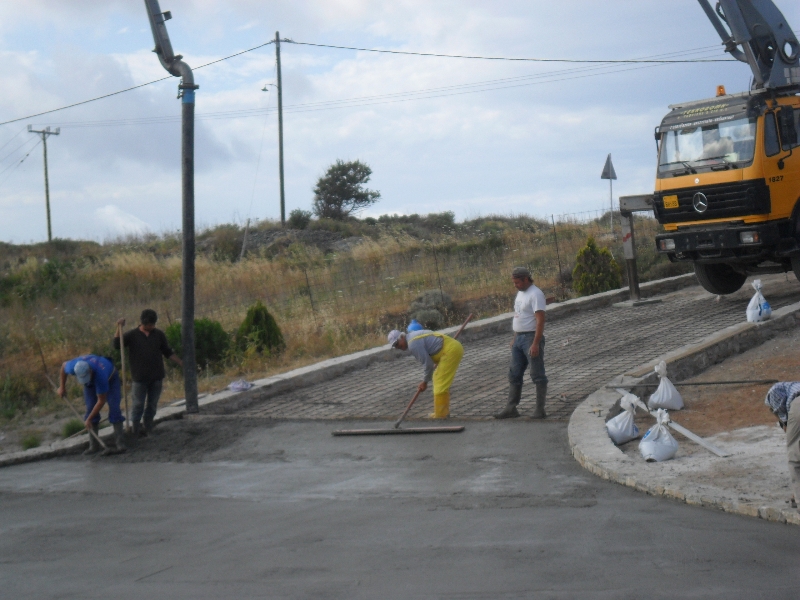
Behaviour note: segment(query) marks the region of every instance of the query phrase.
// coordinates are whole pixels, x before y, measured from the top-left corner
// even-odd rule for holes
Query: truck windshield
[[[658,172],[659,176],[674,176],[702,171],[741,167],[753,160],[756,130],[755,118],[744,118],[726,122],[664,132],[661,137]]]

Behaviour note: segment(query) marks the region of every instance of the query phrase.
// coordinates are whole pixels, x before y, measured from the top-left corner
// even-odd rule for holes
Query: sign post
[[[634,225],[633,224],[633,211],[653,211],[653,195],[636,195],[634,196],[620,196],[619,202],[621,218],[623,249],[626,265],[626,270],[630,292],[630,300],[635,303],[641,300],[636,262]]]

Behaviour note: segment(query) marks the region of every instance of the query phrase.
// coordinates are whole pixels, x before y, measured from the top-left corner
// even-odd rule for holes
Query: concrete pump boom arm
[[[708,0],[697,0],[701,6],[722,40],[727,51],[738,60],[748,63],[753,74],[753,89],[774,89],[800,85],[800,45],[791,28],[780,11],[771,0],[719,0],[716,4],[716,10],[711,8]]]

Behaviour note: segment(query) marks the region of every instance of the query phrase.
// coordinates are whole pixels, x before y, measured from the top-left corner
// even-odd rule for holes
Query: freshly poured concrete
[[[664,598],[796,598],[799,583],[797,528],[708,510],[642,494],[603,481],[582,469],[569,454],[564,422],[468,422],[464,434],[421,437],[333,438],[331,429],[360,426],[359,422],[275,422],[203,416],[165,423],[135,452],[100,460],[70,457],[0,469],[0,567],[4,597],[15,598]]]

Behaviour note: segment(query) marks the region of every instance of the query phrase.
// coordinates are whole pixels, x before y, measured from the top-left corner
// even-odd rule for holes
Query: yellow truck
[[[721,85],[714,98],[674,105],[656,130],[658,162],[653,209],[665,232],[656,237],[657,252],[667,255],[672,262],[692,261],[700,285],[713,294],[730,294],[740,289],[748,275],[793,271],[800,280],[800,109],[800,45],[783,16],[771,0],[720,0],[713,11],[707,0],[698,0],[723,40],[727,52],[752,67],[753,82],[749,92],[727,95]]]

